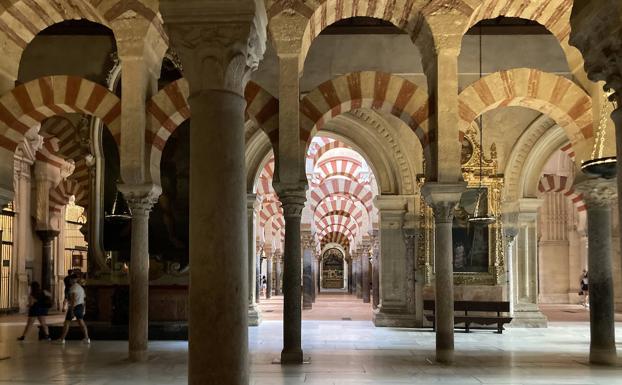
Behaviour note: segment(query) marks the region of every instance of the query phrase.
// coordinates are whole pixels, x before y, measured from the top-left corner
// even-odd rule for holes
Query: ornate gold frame
[[[490,149],[490,159],[484,153],[482,164],[482,186],[488,190],[488,213],[496,217],[496,222],[489,226],[489,267],[487,272],[454,272],[454,281],[455,285],[500,285],[504,283],[505,271],[505,258],[503,245],[501,209],[501,194],[503,187],[504,179],[503,175],[497,173],[498,164],[496,146],[493,142]],[[421,196],[419,220],[420,230],[418,240],[418,256],[417,260],[418,268],[425,272],[424,277],[426,286],[432,282],[434,274],[434,261],[433,254],[434,248],[435,226],[433,212]],[[480,147],[478,143],[478,130],[472,125],[465,135],[464,140],[469,140],[473,153],[463,158],[467,160],[462,165],[463,178],[467,183],[467,188],[479,187],[479,178],[480,168],[479,161]],[[424,184],[424,178],[418,178],[419,189]]]

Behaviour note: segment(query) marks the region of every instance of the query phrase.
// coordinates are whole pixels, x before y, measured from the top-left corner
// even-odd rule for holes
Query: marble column
[[[358,248],[353,257],[354,290],[357,298],[362,300],[362,276],[361,272],[362,268],[361,263],[361,254]]]
[[[258,305],[260,302],[262,283],[262,273],[261,269],[262,265],[261,247],[259,244],[259,240],[256,240],[257,247],[256,248],[255,261],[256,263],[254,268],[256,273],[255,278],[255,300]]]
[[[461,195],[467,184],[444,184],[427,182],[423,187],[422,191],[427,203],[431,206],[434,212],[435,226],[435,256],[434,260],[435,274],[435,302],[436,360],[441,363],[449,364],[454,362],[454,293],[453,270],[453,239],[452,228],[455,206],[460,200]]]
[[[416,323],[414,313],[410,301],[414,298],[408,291],[409,283],[414,272],[408,268],[412,265],[408,259],[406,245],[404,238],[404,224],[408,212],[409,202],[414,202],[414,197],[408,196],[382,196],[377,197],[374,202],[378,210],[380,226],[379,235],[379,243],[380,247],[378,273],[379,271],[379,282],[378,286],[379,302],[373,313],[373,321],[375,326],[399,327],[414,327]]]
[[[275,254],[274,262],[275,266],[274,273],[275,277],[274,282],[274,295],[277,296],[281,295],[282,284],[281,279],[282,281],[282,257],[281,253],[277,250]]]
[[[353,256],[351,256],[347,259],[348,275],[348,293],[351,294],[355,294],[356,292],[355,277]]]
[[[518,233],[517,223],[518,215],[517,213],[515,214],[504,214],[504,222],[505,226],[503,230],[506,244],[506,270],[507,300],[510,304],[510,313],[512,316],[514,312],[515,294],[513,275],[513,265],[515,257],[515,240]]]
[[[365,247],[361,254],[361,274],[362,298],[364,303],[370,303],[371,288],[370,287],[370,264],[369,259],[370,255],[369,250],[370,245],[365,243]]]
[[[526,198],[515,202],[518,215],[518,233],[516,239],[515,255],[513,255],[512,268],[514,292],[513,320],[510,324],[511,327],[530,327],[534,328],[547,327],[547,317],[539,310],[538,299],[538,216],[538,209],[542,203],[542,199]]]
[[[318,259],[314,252],[312,259],[312,282],[313,286],[312,295],[312,303],[315,303],[318,291],[319,284],[318,273],[319,272],[318,265]]]
[[[207,7],[205,2],[185,2],[162,0],[159,5],[172,45],[181,59],[190,90],[188,100],[192,115],[190,126],[190,215],[189,240],[190,260],[188,374],[188,385],[218,384],[227,385],[240,385],[249,383],[248,330],[248,243],[244,124],[246,103],[243,93],[252,70],[256,68],[265,48],[265,12],[261,23],[254,7],[263,3],[240,3],[217,15]]]
[[[372,305],[373,309],[377,309],[380,301],[379,294],[379,267],[380,265],[378,247],[379,246],[375,245],[373,250],[372,269]]]
[[[266,289],[266,299],[270,299],[272,295],[273,287],[273,267],[274,263],[273,258],[271,255],[267,255],[266,264],[266,282],[267,280]]]
[[[42,243],[42,250],[41,281],[41,289],[51,292],[54,299],[54,295],[55,291],[54,268],[54,261],[53,242],[60,232],[57,230],[37,230],[36,232]]]
[[[315,261],[314,254],[314,240],[312,234],[305,234],[302,238],[304,248],[303,251],[303,309],[312,309],[313,298],[314,294],[313,266]]]
[[[131,361],[142,362],[148,360],[149,298],[149,215],[152,208],[161,193],[160,187],[153,185],[138,186],[120,185],[119,189],[123,194],[132,215],[131,226],[131,253],[129,275],[129,283],[130,291],[129,306],[131,310],[129,318],[129,357]]]
[[[616,365],[617,360],[615,332],[614,290],[613,286],[612,265],[611,209],[611,207],[617,197],[616,180],[590,179],[579,183],[575,186],[576,190],[582,192],[587,206],[588,232],[588,258],[590,321],[590,351],[589,358],[591,364]]]
[[[301,343],[302,318],[301,299],[301,258],[301,218],[306,199],[306,194],[304,188],[298,189],[289,189],[277,185],[275,189],[282,204],[285,221],[285,241],[283,257],[284,264],[283,283],[284,302],[283,319],[284,346],[281,355],[281,364],[303,364],[303,353]]]
[[[248,248],[248,322],[249,326],[258,326],[261,322],[261,316],[260,311],[257,305],[256,295],[257,285],[257,276],[256,237],[256,219],[258,208],[260,203],[257,198],[257,194],[247,194],[247,208]]]

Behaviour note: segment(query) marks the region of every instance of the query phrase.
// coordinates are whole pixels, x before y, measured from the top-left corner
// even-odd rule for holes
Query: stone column
[[[257,276],[256,237],[255,233],[257,212],[259,205],[256,194],[247,194],[247,217],[248,239],[248,322],[249,326],[258,326],[261,322],[261,316],[260,311],[257,305],[256,295],[257,285]]]
[[[380,258],[379,252],[379,248],[376,240],[374,243],[372,254],[372,305],[373,309],[377,309],[380,301],[379,294],[379,269],[380,265],[379,256]]]
[[[14,306],[19,307],[21,313],[28,311],[28,298],[29,294],[28,281],[26,270],[27,261],[32,261],[33,255],[32,247],[33,241],[31,211],[31,192],[32,186],[31,169],[35,161],[36,153],[43,143],[43,137],[36,135],[29,139],[25,138],[19,145],[16,150],[14,166],[15,185],[14,209],[16,213],[14,225],[14,240],[13,251],[14,263],[16,267],[14,279]]]
[[[312,306],[314,294],[314,290],[313,267],[315,260],[313,253],[314,253],[314,239],[313,234],[307,233],[302,236],[303,250],[303,309],[312,309]]]
[[[348,293],[351,294],[355,294],[356,290],[355,279],[354,267],[354,263],[353,256],[351,255],[347,258],[348,276]]]
[[[413,271],[409,271],[410,263],[407,258],[407,252],[403,229],[408,208],[408,202],[413,197],[405,196],[378,196],[374,202],[379,211],[379,220],[380,224],[379,239],[380,248],[379,259],[379,304],[373,314],[373,321],[376,326],[401,327],[415,327],[415,314],[411,310],[411,303],[412,295],[408,292],[409,282],[412,278]]]
[[[234,6],[217,11],[207,2],[194,2],[161,0],[160,9],[172,46],[181,58],[185,77],[189,84],[189,103],[192,114],[190,132],[190,224],[189,233],[190,259],[188,384],[193,385],[213,384],[240,385],[249,383],[248,335],[248,251],[244,151],[245,147],[244,130],[246,101],[243,94],[251,71],[256,68],[265,50],[266,32],[266,15],[262,2],[236,2]]]
[[[361,254],[360,247],[357,247],[357,251],[353,254],[353,276],[356,296],[359,300],[363,298],[362,291],[362,275]]]
[[[266,299],[270,299],[272,295],[273,287],[273,285],[272,280],[274,259],[272,255],[268,254],[267,253],[266,266],[266,278],[267,282],[266,287]]]
[[[274,262],[275,266],[274,273],[275,277],[274,282],[274,295],[277,296],[281,295],[282,281],[281,283],[282,275],[282,256],[279,250],[278,249],[275,253]]]
[[[53,242],[60,232],[57,230],[37,230],[36,232],[42,242],[42,259],[41,282],[41,289],[51,292],[54,298],[55,289],[54,270],[54,261]]]
[[[361,278],[362,294],[362,298],[364,303],[370,303],[370,264],[369,260],[370,256],[370,247],[369,243],[365,243],[364,248],[361,253]]]
[[[518,234],[516,240],[516,254],[513,263],[513,272],[515,299],[513,317],[510,327],[547,327],[547,318],[540,312],[538,304],[538,232],[537,223],[538,209],[542,203],[542,199],[526,198],[519,200],[516,204],[518,215]]]
[[[255,269],[256,274],[255,279],[255,300],[258,305],[260,302],[262,283],[262,270],[261,272],[262,264],[262,249],[263,249],[260,245],[259,239],[256,239],[256,251],[255,258],[256,262]]]
[[[435,221],[435,256],[434,260],[435,274],[435,305],[436,311],[435,315],[436,333],[436,361],[443,363],[453,363],[454,359],[454,297],[453,266],[453,239],[452,228],[455,206],[460,200],[461,195],[465,188],[465,184],[441,184],[428,182],[423,186],[422,191],[427,203],[433,208]]]
[[[283,257],[284,266],[283,279],[284,308],[283,319],[284,344],[281,356],[281,364],[303,364],[303,353],[301,345],[301,324],[302,320],[301,297],[301,232],[300,228],[302,212],[306,201],[306,194],[303,185],[296,189],[291,189],[281,185],[276,185],[275,189],[282,204],[285,221],[285,241]]]
[[[160,187],[153,185],[138,186],[120,185],[119,189],[123,194],[132,215],[131,228],[131,253],[129,275],[130,296],[129,301],[130,314],[129,319],[129,357],[131,361],[142,362],[148,360],[149,298],[149,215],[152,208],[161,193]]]
[[[314,250],[312,260],[312,282],[313,286],[312,295],[312,303],[315,303],[318,291],[319,284],[318,273],[319,275],[318,262],[318,258]]]
[[[517,227],[518,217],[518,213],[512,212],[504,213],[503,220],[505,226],[503,230],[505,239],[506,253],[506,274],[507,296],[507,300],[510,304],[510,314],[513,315],[514,309],[514,305],[516,301],[514,280],[513,277],[513,267],[515,256],[515,241],[519,231]]]
[[[590,179],[576,185],[576,190],[581,191],[587,204],[588,234],[588,258],[590,321],[590,350],[589,361],[594,364],[616,365],[617,360],[615,332],[614,290],[613,286],[612,265],[611,209],[612,204],[617,197],[615,180]]]

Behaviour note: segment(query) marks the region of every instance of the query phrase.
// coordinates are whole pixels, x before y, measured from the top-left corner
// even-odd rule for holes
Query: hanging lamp
[[[614,110],[618,108],[613,92],[606,92],[604,96],[604,100],[602,104],[600,120],[595,139],[591,159],[582,162],[581,169],[587,175],[595,177],[600,177],[606,179],[611,179],[616,176],[617,160],[616,156],[611,156],[603,157],[605,141],[606,130],[608,119],[608,112],[606,106],[608,101],[610,101]]]
[[[483,177],[483,132],[484,128],[483,121],[483,113],[478,116],[479,122],[479,141],[480,145],[479,158],[479,182],[478,193],[475,208],[472,216],[468,218],[469,222],[486,226],[496,222],[496,218],[493,216],[488,214],[485,205],[482,205],[482,199],[486,190],[482,185]],[[480,23],[479,44],[479,78],[483,78],[482,59],[482,27]]]

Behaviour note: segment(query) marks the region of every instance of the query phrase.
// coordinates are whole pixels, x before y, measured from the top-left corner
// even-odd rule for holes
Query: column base
[[[148,351],[146,350],[141,350],[137,351],[129,351],[129,360],[132,362],[146,362],[148,359]]]
[[[442,349],[437,349],[436,352],[436,360],[438,363],[445,364],[452,364],[454,361],[454,350]]]
[[[523,328],[548,328],[548,320],[546,316],[539,310],[537,306],[530,306],[522,308],[518,307],[514,309],[513,318],[508,327]]]
[[[250,305],[248,309],[248,326],[258,326],[260,325],[262,321],[261,312],[259,308],[255,305]]]
[[[613,366],[617,365],[618,361],[617,355],[615,347],[611,349],[597,349],[590,347],[589,360],[590,364],[600,365]]]
[[[280,363],[283,365],[299,364],[303,364],[304,362],[302,349],[297,349],[295,350],[283,350],[281,354]]]
[[[312,308],[312,304],[314,303],[310,302],[312,303],[303,303],[303,305],[302,309],[305,310],[311,310]]]
[[[396,311],[394,312],[388,312],[384,310],[380,305],[378,308],[373,311],[372,321],[376,327],[394,327],[413,328],[418,327],[416,318],[414,314],[407,313],[405,312],[401,313]]]

